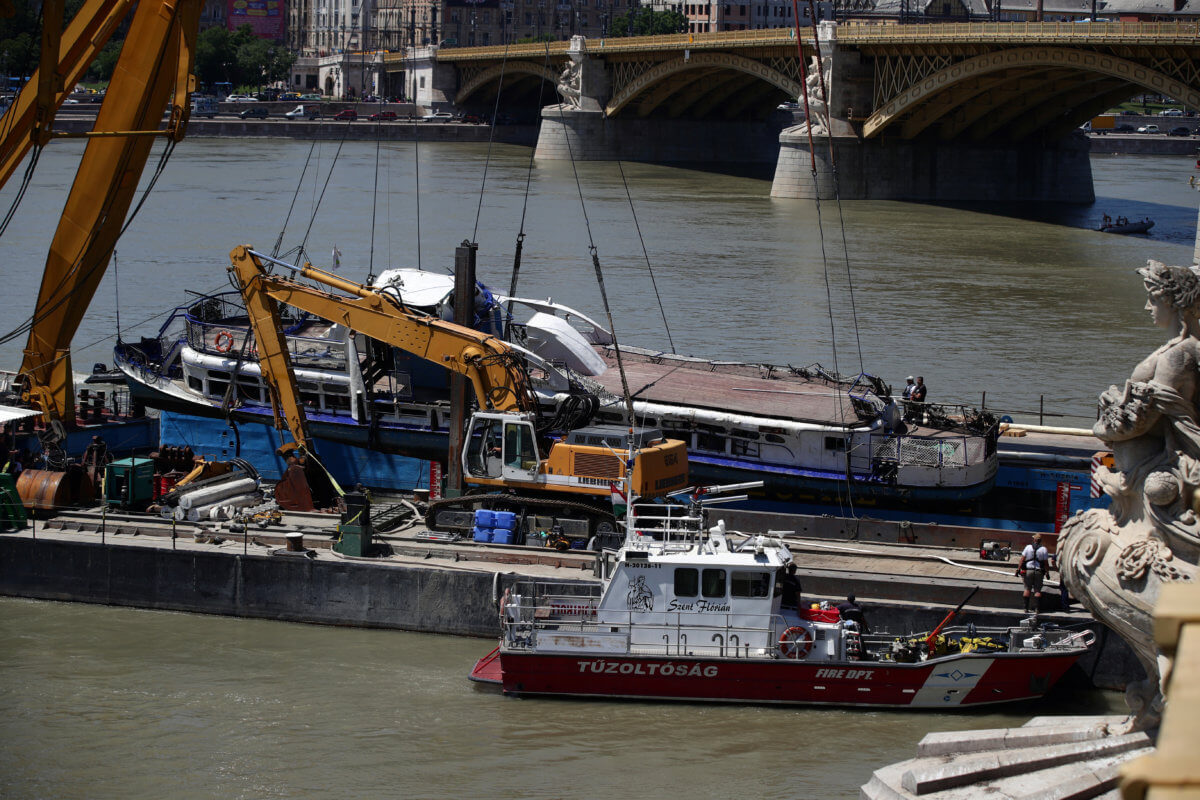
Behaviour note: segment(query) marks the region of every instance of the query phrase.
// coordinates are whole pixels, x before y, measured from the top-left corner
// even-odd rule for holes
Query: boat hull
[[[960,654],[912,664],[889,662],[849,662],[629,656],[500,652],[499,682],[507,694],[662,700],[914,708],[949,708],[1021,701],[1043,696],[1077,660],[1079,653],[1016,653]],[[473,673],[474,680],[495,683],[495,651],[482,658]]]

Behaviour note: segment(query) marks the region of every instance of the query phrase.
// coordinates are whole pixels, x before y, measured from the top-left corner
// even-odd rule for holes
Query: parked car
[[[320,101],[324,98],[319,94],[303,94],[298,98],[303,101]]]
[[[1189,136],[1193,133],[1192,129],[1185,126],[1177,126],[1168,131],[1168,136]]]
[[[461,118],[461,122],[468,124],[483,124],[485,120],[479,114],[464,114]]]
[[[240,119],[250,119],[254,118],[261,119],[266,119],[269,115],[267,108],[260,106],[242,110],[238,115]]]
[[[335,114],[333,117],[334,120],[357,120],[357,111],[353,109],[343,109]]]
[[[284,117],[290,120],[301,119],[305,119],[312,120],[320,117],[320,111],[318,107],[314,106],[299,105],[291,111],[285,113]]]
[[[1147,124],[1149,125],[1144,125],[1137,128],[1137,133],[1154,134],[1160,133],[1159,126],[1155,124]]]
[[[451,112],[445,111],[439,111],[424,115],[420,118],[424,121],[445,122],[452,122],[455,118]]]
[[[286,92],[279,96],[279,100],[284,101],[296,101],[302,99],[300,94],[295,92]]]
[[[1159,116],[1168,117],[1172,117],[1183,116],[1184,112],[1180,109],[1165,109],[1159,112]]]
[[[1114,132],[1121,133],[1128,133],[1135,132],[1135,128],[1129,124],[1122,124],[1114,127]]]
[[[225,102],[237,103],[242,102],[259,102],[257,98],[251,95],[244,95],[232,94],[225,98]]]
[[[384,110],[369,115],[369,120],[374,121],[393,121],[397,119],[396,111]]]

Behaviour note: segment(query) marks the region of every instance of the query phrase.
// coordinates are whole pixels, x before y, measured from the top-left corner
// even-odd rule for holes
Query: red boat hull
[[[1079,653],[1061,654],[960,654],[917,663],[768,660],[758,661],[660,657],[597,657],[574,654],[537,654],[500,652],[500,683],[506,693],[524,695],[554,695],[646,699],[888,707],[941,708],[1009,702],[1041,697],[1053,686],[1079,657]],[[495,683],[495,650],[479,662],[489,661],[488,677],[472,676]]]

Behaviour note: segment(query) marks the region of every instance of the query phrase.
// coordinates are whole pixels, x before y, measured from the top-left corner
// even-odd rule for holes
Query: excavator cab
[[[539,472],[541,461],[537,446],[536,431],[531,421],[522,415],[498,413],[477,413],[472,418],[469,428],[468,444],[463,456],[464,471],[468,478],[490,480],[515,480],[523,482],[535,481]]]

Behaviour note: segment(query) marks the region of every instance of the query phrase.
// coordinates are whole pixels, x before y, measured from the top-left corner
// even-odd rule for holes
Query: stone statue
[[[557,91],[563,99],[566,106],[577,109],[582,107],[582,80],[583,62],[585,58],[585,39],[581,36],[573,36],[568,51],[569,59],[560,76],[557,87]]]
[[[1143,731],[1157,726],[1163,705],[1162,683],[1166,665],[1153,640],[1153,609],[1164,584],[1195,579],[1200,551],[1200,324],[1200,278],[1192,269],[1151,261],[1139,271],[1149,296],[1147,307],[1155,324],[1166,329],[1170,339],[1137,365],[1123,387],[1112,386],[1101,395],[1094,434],[1113,449],[1114,469],[1100,468],[1095,476],[1111,499],[1110,509],[1080,512],[1065,523],[1059,539],[1058,555],[1062,578],[1069,591],[1099,619],[1129,642],[1149,678],[1125,689],[1131,712],[1128,728]]]
[[[807,124],[809,131],[814,135],[826,135],[830,130],[827,105],[825,99],[828,95],[830,84],[829,82],[831,63],[828,59],[824,62],[825,69],[821,70],[821,63],[816,56],[813,56],[807,72],[805,87],[805,92],[807,96],[808,118]]]

